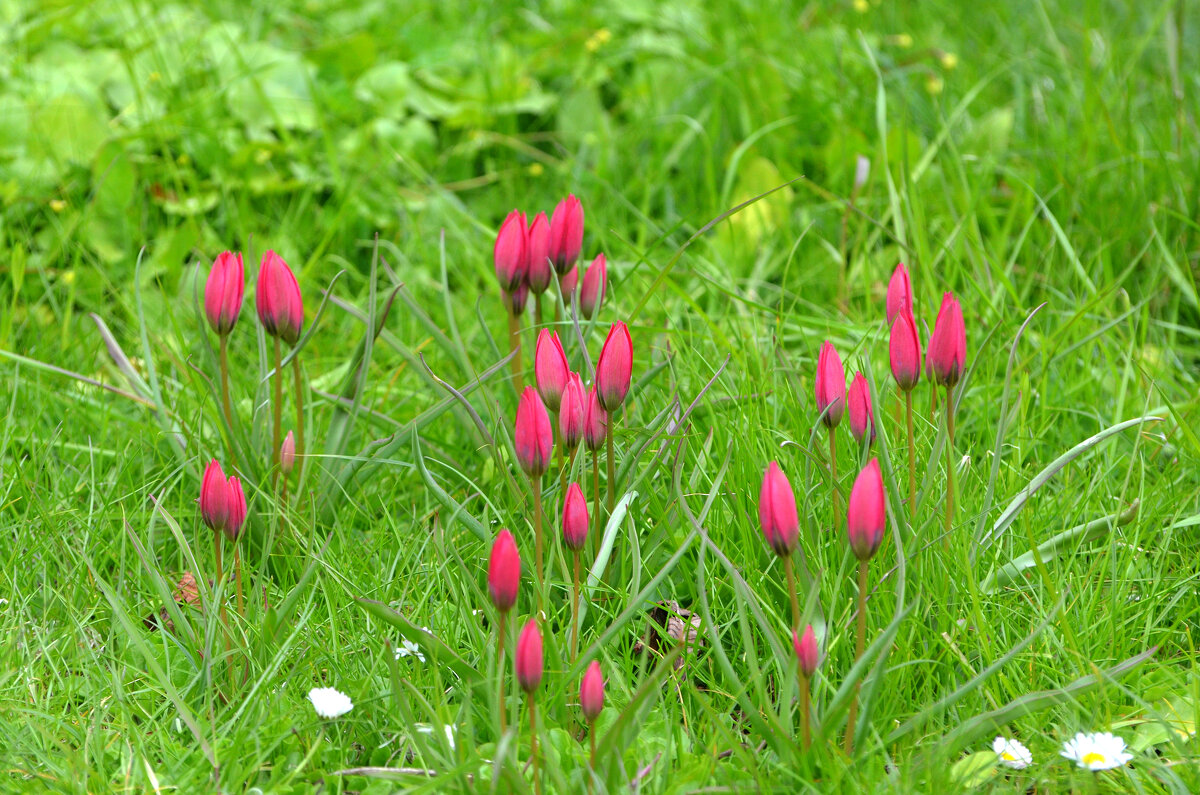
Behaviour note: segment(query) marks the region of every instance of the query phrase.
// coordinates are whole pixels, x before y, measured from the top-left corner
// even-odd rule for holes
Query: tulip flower
[[[795,497],[789,481],[776,462],[772,461],[764,473],[759,499],[759,516],[761,528],[771,549],[780,557],[788,557],[797,544],[799,524]]]
[[[535,531],[535,557],[539,599],[539,607],[544,607],[543,546],[541,491],[541,479],[550,464],[553,448],[553,432],[550,417],[537,392],[533,387],[527,387],[521,396],[514,424],[514,446],[518,463],[531,481]]]
[[[502,289],[501,294],[502,302],[512,317],[518,317],[523,314],[526,306],[529,294],[529,288],[527,284],[523,283],[515,288],[511,293]]]
[[[602,405],[606,411],[611,413],[621,406],[627,395],[631,383],[632,365],[632,342],[628,328],[622,321],[617,321],[612,326],[603,347],[596,365],[596,380],[597,392]]]
[[[218,335],[224,336],[230,333],[236,324],[243,301],[244,287],[244,274],[242,254],[225,251],[219,255],[214,262],[206,282],[204,308],[209,324]]]
[[[241,484],[240,479],[234,476],[230,476],[227,481],[228,507],[228,514],[223,529],[225,534],[230,541],[236,541],[240,535],[247,513],[247,505]]]
[[[592,385],[585,399],[584,424],[584,438],[585,446],[592,452],[594,505],[593,514],[599,518],[600,512],[600,504],[599,471],[600,451],[604,446],[609,437],[608,428],[608,414],[601,404],[596,386]]]
[[[572,630],[571,639],[571,659],[574,660],[576,655],[579,624],[580,591],[580,551],[585,547],[589,526],[589,519],[586,499],[578,483],[572,483],[566,488],[562,518],[563,543],[572,551],[573,565]]]
[[[537,389],[550,412],[559,412],[563,392],[569,380],[570,370],[566,356],[557,333],[543,327],[539,333],[535,350],[534,366]]]
[[[937,383],[948,388],[953,388],[959,381],[964,371],[966,352],[965,330],[961,306],[952,293],[946,292],[930,338],[927,359]]]
[[[287,433],[281,446],[280,455],[280,465],[281,471],[285,477],[289,477],[295,466],[295,441],[293,431],[289,430]]]
[[[899,263],[896,267],[889,282],[886,300],[886,314],[888,326],[892,327],[897,316],[904,313],[913,314],[913,304],[909,272],[904,263]]]
[[[498,612],[503,616],[516,604],[520,583],[520,558],[514,537],[508,529],[502,529],[498,534],[492,547],[488,570],[488,589],[490,597]]]
[[[213,531],[215,565],[218,585],[223,579],[223,570],[221,540],[222,533],[233,543],[239,537],[247,515],[247,505],[240,481],[237,477],[226,477],[218,462],[214,459],[207,465],[202,481],[199,502],[202,521]],[[239,613],[242,613],[240,556],[235,545],[235,569],[237,584]]]
[[[550,256],[558,273],[563,276],[576,262],[581,252],[584,227],[584,212],[580,202],[574,195],[570,195],[557,205],[551,217],[550,230]]]
[[[530,727],[531,757],[536,791],[541,790],[538,766],[535,694],[542,678],[544,665],[542,638],[535,619],[531,619],[526,624],[518,640],[515,657],[515,668],[518,681],[522,689],[527,695],[530,718]]]
[[[219,463],[214,458],[207,466],[203,475],[199,500],[201,518],[205,525],[214,531],[223,531],[228,520],[230,508],[229,504],[230,498],[228,490],[227,479]]]
[[[861,372],[856,372],[848,390],[847,398],[849,421],[851,432],[857,443],[861,445],[864,438],[868,438],[868,446],[874,442],[876,435],[875,422],[869,392],[869,386],[866,379]]]
[[[844,413],[846,391],[844,370],[840,358],[830,342],[825,340],[820,349],[815,380],[815,393],[817,409],[828,430],[830,463],[830,482],[833,506],[833,524],[835,528],[841,522],[840,498],[837,487],[837,463],[835,430]]]
[[[921,343],[912,314],[908,311],[900,311],[891,325],[889,345],[889,354],[892,373],[897,384],[905,396],[909,469],[909,493],[910,521],[915,519],[915,492],[916,488],[915,461],[915,447],[913,430],[912,391],[919,381],[921,374]]]
[[[578,374],[572,372],[563,391],[559,409],[559,432],[564,448],[569,452],[572,461],[576,449],[584,434],[586,403],[588,395]]]
[[[847,530],[851,549],[859,561],[858,574],[858,596],[856,653],[855,660],[861,658],[865,648],[866,618],[866,598],[868,579],[868,562],[880,546],[886,525],[886,498],[878,460],[873,457],[860,472],[852,488],[847,508]],[[844,749],[847,755],[852,754],[854,729],[858,706],[858,687],[851,704],[844,741]]]
[[[537,295],[543,293],[550,285],[553,273],[553,265],[549,258],[550,246],[550,223],[544,212],[538,214],[529,227],[527,242],[527,259],[528,263],[527,280],[530,291]]]
[[[285,261],[271,249],[264,253],[261,261],[256,290],[256,308],[261,323],[267,335],[279,338],[291,345],[298,341],[304,320],[304,314],[302,296],[295,276]]]
[[[804,748],[807,749],[811,744],[809,725],[810,682],[819,662],[819,652],[813,628],[809,623],[801,636],[793,629],[793,643],[798,662],[800,693],[801,736]]]
[[[493,254],[496,275],[501,288],[510,293],[515,292],[518,286],[527,282],[528,266],[529,234],[524,213],[514,209],[507,216],[497,232]]]
[[[578,266],[572,266],[570,270],[560,278],[560,288],[566,305],[570,305],[571,301],[571,297],[575,292],[579,282],[579,270]]]
[[[584,274],[580,295],[580,311],[585,319],[591,320],[602,305],[606,294],[607,276],[606,257],[602,252],[593,261]]]
[[[604,704],[604,681],[599,662],[594,659],[589,665],[581,682],[580,693],[580,700],[581,710],[589,723],[593,723],[602,711]]]

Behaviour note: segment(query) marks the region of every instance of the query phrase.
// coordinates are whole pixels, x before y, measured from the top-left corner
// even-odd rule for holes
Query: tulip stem
[[[230,398],[229,393],[229,378],[227,356],[227,335],[220,335],[219,354],[222,396],[222,403],[226,421],[232,435],[232,415]],[[230,443],[231,450],[233,446],[231,438]]]
[[[906,409],[909,476],[909,492],[910,524],[911,528],[915,533],[915,515],[916,491],[914,433],[913,414],[911,390],[905,391]]]
[[[544,614],[545,602],[545,583],[543,577],[543,529],[541,481],[541,475],[530,478],[533,491],[535,536],[535,553],[539,608]]]
[[[834,427],[828,427],[829,443],[832,498],[833,502],[833,529],[836,530],[841,526],[841,516],[840,498],[837,482],[836,432]]]
[[[236,590],[237,606],[239,615],[243,618],[245,617],[245,612],[243,596],[242,577],[242,569],[240,549],[235,540],[234,545],[234,559]]]
[[[947,471],[945,524],[944,541],[945,549],[949,549],[954,507],[954,474],[953,459],[954,437],[954,419],[952,393],[953,387],[948,385],[946,391],[945,411],[947,434]]]
[[[809,679],[804,673],[802,669],[798,669],[799,687],[799,700],[802,746],[806,750],[811,746],[810,728],[810,684]]]
[[[215,582],[218,590],[223,581],[222,535],[220,531],[213,531],[216,573]],[[226,607],[224,601],[220,601],[220,617],[224,632],[224,637],[226,656],[231,654],[231,637]],[[229,665],[230,686],[234,686],[234,674],[232,665]]]
[[[279,473],[282,419],[282,377],[281,366],[282,354],[280,337],[274,336],[274,359],[275,363],[274,382],[272,456],[273,470],[273,485],[277,485]]]
[[[530,717],[530,737],[531,761],[535,792],[539,795],[541,795],[542,789],[538,763],[538,748],[536,718],[536,707],[533,693],[528,693],[528,705]]]
[[[799,632],[800,622],[800,611],[795,583],[794,566],[792,555],[790,554],[785,557],[785,564],[788,590],[791,603],[792,613],[793,618],[792,627],[795,632]]]
[[[868,561],[862,559],[859,563],[858,576],[858,598],[855,664],[862,656],[865,649],[866,621],[866,599],[868,575]],[[855,692],[851,703],[844,741],[844,750],[847,755],[851,755],[853,751],[853,740],[858,709],[858,697],[861,684],[861,679],[855,684]]]
[[[595,725],[594,721],[588,721],[590,752],[589,758],[588,793],[592,792],[594,787],[593,780],[595,768],[596,758]]]
[[[304,399],[302,375],[298,355],[294,355],[292,359],[296,411],[295,462],[298,484],[303,465],[305,420],[304,415]],[[285,480],[285,501],[286,499],[286,478]]]
[[[599,524],[600,515],[600,491],[599,468],[599,450],[593,450],[593,511],[592,515],[600,528],[604,526]],[[598,539],[596,543],[596,548],[598,552],[600,540]]]
[[[608,516],[611,517],[615,503],[615,462],[613,436],[614,428],[609,427],[606,436],[606,451],[607,473],[608,480],[607,485],[607,508]]]
[[[572,617],[571,656],[571,662],[574,663],[577,657],[577,650],[579,630],[580,586],[580,555],[579,550],[573,550],[573,584]]]
[[[541,295],[536,293],[533,295],[534,307],[534,317],[535,327],[540,328],[543,324],[543,319]]]
[[[517,315],[510,310],[508,312],[508,320],[510,352],[514,354],[510,364],[514,389],[519,395],[522,388],[522,362],[520,328]]]
[[[506,729],[506,699],[507,689],[504,669],[505,639],[507,619],[507,611],[500,611],[497,626],[497,660],[496,665],[499,681],[499,734],[502,739]]]

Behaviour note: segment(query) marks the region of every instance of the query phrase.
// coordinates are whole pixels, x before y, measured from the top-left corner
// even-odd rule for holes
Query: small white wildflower
[[[421,652],[417,643],[405,639],[401,639],[400,646],[395,649],[395,659],[398,660],[404,657],[414,656],[423,664],[426,660],[425,655]]]
[[[353,703],[348,696],[333,688],[314,688],[309,692],[308,697],[314,709],[320,717],[330,719],[339,717],[349,712],[353,707]]]
[[[1095,771],[1106,770],[1124,766],[1132,759],[1132,754],[1125,752],[1126,745],[1123,739],[1108,732],[1098,733],[1080,733],[1064,743],[1060,755],[1075,762],[1079,768]]]
[[[451,749],[455,749],[455,737],[456,727],[452,725],[447,724],[443,726],[447,741]],[[433,735],[434,731],[434,727],[429,724],[415,724],[416,730],[420,733],[427,735]]]
[[[1032,764],[1032,753],[1019,740],[998,736],[993,740],[992,749],[997,756],[999,764],[1005,767],[1018,770],[1023,769]]]

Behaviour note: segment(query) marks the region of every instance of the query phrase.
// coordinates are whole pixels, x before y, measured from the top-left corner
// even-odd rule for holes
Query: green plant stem
[[[954,438],[954,423],[952,393],[953,387],[947,385],[946,392],[945,410],[947,433],[947,468],[945,525],[944,540],[945,548],[949,550],[954,508],[954,471],[953,460]]]
[[[837,479],[836,430],[834,427],[828,427],[831,481],[831,485],[833,508],[833,523],[832,527],[835,531],[840,528],[842,523],[841,516],[840,495],[838,490]]]
[[[573,587],[572,610],[571,659],[572,664],[576,661],[579,630],[580,588],[580,555],[579,550],[573,550]]]
[[[234,559],[236,590],[237,606],[239,615],[243,618],[245,617],[242,580],[242,570],[240,549],[235,540],[234,545]]]
[[[785,565],[788,591],[791,603],[792,615],[793,619],[792,626],[794,632],[798,632],[800,627],[800,611],[797,593],[795,583],[794,564],[792,555],[790,553],[785,559]]]
[[[273,468],[273,485],[277,485],[279,476],[279,470],[282,422],[282,378],[281,365],[282,355],[280,339],[277,335],[274,339],[274,357],[275,365],[274,380],[272,460]]]
[[[911,390],[905,392],[907,429],[907,435],[909,474],[909,501],[911,529],[915,530],[916,483],[915,466],[914,428]]]
[[[596,754],[595,725],[594,721],[588,721],[590,750],[589,759],[588,792],[593,792],[593,779],[596,766]]]
[[[499,611],[497,626],[497,660],[496,665],[498,677],[499,709],[499,737],[503,736],[506,729],[506,707],[507,681],[504,669],[505,639],[507,620],[507,611]]]
[[[512,381],[514,388],[519,396],[523,385],[522,380],[522,361],[520,328],[517,316],[510,311],[508,313],[508,323],[510,352],[514,354],[510,364],[512,376]]]
[[[534,317],[535,327],[540,329],[543,324],[543,318],[541,294],[535,294],[532,296],[534,303]]]
[[[305,436],[304,395],[302,376],[298,354],[292,358],[296,413],[295,460],[295,465],[298,481],[303,467],[304,440]]]
[[[805,750],[809,749],[811,742],[809,719],[810,705],[810,685],[809,678],[805,676],[802,670],[798,669],[799,689],[799,700],[802,746]]]
[[[606,438],[606,452],[607,474],[608,479],[607,486],[607,514],[611,517],[615,503],[615,461],[613,435],[614,435],[614,428],[610,425],[607,431]]]
[[[535,545],[536,574],[538,587],[538,598],[539,610],[544,614],[545,604],[545,585],[543,573],[543,527],[541,481],[541,476],[539,475],[531,478],[534,505]]]
[[[222,404],[226,421],[232,432],[232,414],[230,397],[229,392],[229,380],[227,354],[227,335],[221,335],[219,345],[219,357],[222,397]],[[233,446],[231,442],[230,447],[232,451]]]
[[[224,579],[223,574],[222,541],[222,533],[218,531],[213,531],[216,575],[215,576],[216,590],[218,590]],[[231,633],[225,604],[223,599],[220,603],[220,618],[223,629],[225,650],[227,658],[231,652]],[[234,685],[234,674],[232,665],[229,665],[230,686]]]
[[[860,559],[858,573],[858,593],[855,664],[862,656],[865,649],[866,621],[866,599],[868,575],[868,561]],[[856,684],[854,696],[851,702],[844,742],[844,751],[849,756],[853,751],[853,740],[858,709],[858,699],[862,679]]]
[[[528,694],[528,706],[530,718],[530,737],[531,761],[534,783],[535,792],[540,795],[542,791],[541,779],[539,774],[537,729],[536,722],[536,703],[533,693]]]
[[[599,524],[600,512],[600,498],[599,461],[600,455],[597,449],[593,453],[593,516],[595,521]],[[597,541],[597,549],[599,542],[599,538]]]

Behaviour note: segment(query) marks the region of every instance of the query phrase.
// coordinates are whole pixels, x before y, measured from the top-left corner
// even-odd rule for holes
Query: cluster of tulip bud
[[[798,543],[798,517],[795,497],[787,477],[775,461],[766,468],[759,497],[759,521],[768,546],[785,561],[793,612],[792,632],[800,682],[801,730],[804,743],[808,744],[809,682],[816,670],[819,657],[817,640],[811,624],[801,632],[799,602],[795,589],[791,555]],[[870,447],[876,439],[876,419],[868,378],[856,371],[848,389],[842,362],[831,342],[825,341],[820,348],[814,381],[816,410],[829,435],[829,468],[835,527],[843,521],[838,506],[836,431],[844,415],[848,414],[851,433],[862,451]],[[849,549],[859,562],[856,659],[862,655],[865,646],[867,565],[881,546],[887,522],[886,496],[878,458],[870,458],[861,468],[851,489],[844,521]],[[901,263],[895,270],[888,288],[886,308],[890,337],[889,354],[892,375],[907,402],[910,475],[910,508],[915,499],[915,469],[913,454],[911,390],[919,383],[923,368],[920,336],[917,331],[908,269]],[[949,446],[953,446],[953,390],[964,373],[966,350],[965,332],[961,306],[951,293],[945,293],[929,343],[924,372],[946,390],[946,426]],[[858,698],[851,703],[844,748],[851,752]],[[953,469],[948,460],[946,522],[949,533],[953,494]]]

